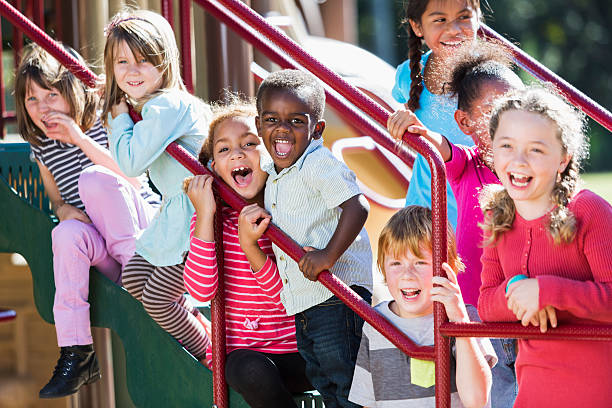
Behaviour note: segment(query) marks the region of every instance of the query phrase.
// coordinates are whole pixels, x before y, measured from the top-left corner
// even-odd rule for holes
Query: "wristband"
[[[514,276],[507,282],[505,293],[507,293],[510,286],[512,284],[516,282],[521,280],[528,279],[528,278],[526,275],[522,274],[518,274]]]

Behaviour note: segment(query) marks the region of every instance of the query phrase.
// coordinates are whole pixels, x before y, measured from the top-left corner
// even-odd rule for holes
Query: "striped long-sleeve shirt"
[[[280,299],[280,293],[283,287],[274,259],[271,242],[263,236],[258,242],[267,257],[266,264],[258,271],[254,272],[239,244],[238,231],[238,214],[234,209],[222,208],[223,232],[226,316],[226,349],[227,353],[240,348],[245,348],[268,353],[290,353],[297,352],[294,318],[287,315]],[[218,273],[215,248],[215,243],[205,241],[193,236],[196,219],[195,213],[191,220],[190,233],[190,249],[185,265],[184,276],[185,286],[190,294],[199,301],[210,301],[214,296],[218,286]],[[207,352],[207,359],[211,359],[210,348]]]

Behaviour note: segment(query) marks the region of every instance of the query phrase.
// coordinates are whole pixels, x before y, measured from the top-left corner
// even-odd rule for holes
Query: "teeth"
[[[402,295],[410,299],[417,297],[420,294],[421,290],[419,289],[402,289],[401,291]]]
[[[510,177],[512,184],[518,187],[524,187],[528,185],[532,177],[522,174],[516,173],[512,173],[511,171],[510,176]]]

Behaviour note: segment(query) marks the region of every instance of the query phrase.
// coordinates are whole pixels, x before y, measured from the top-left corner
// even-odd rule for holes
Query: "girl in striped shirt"
[[[227,358],[226,363],[226,379],[229,385],[241,394],[251,407],[295,407],[291,393],[312,389],[304,373],[304,362],[297,351],[294,318],[288,316],[279,298],[283,286],[277,270],[270,240],[262,236],[270,221],[270,216],[263,211],[263,192],[267,176],[260,166],[260,156],[266,154],[255,127],[256,110],[253,105],[236,99],[227,105],[217,107],[209,129],[209,136],[198,158],[205,166],[210,160],[212,169],[234,190],[253,205],[246,206],[240,214],[229,207],[217,208],[212,190],[212,177],[204,175],[185,180],[185,189],[195,208],[195,213],[191,221],[189,253],[185,264],[184,279],[187,290],[196,300],[209,301],[215,296],[219,277],[215,252],[214,214],[219,209],[223,216],[224,277],[225,282]],[[209,346],[206,357],[210,362],[211,350]]]
[[[61,352],[55,371],[50,381],[40,392],[40,398],[62,397],[75,393],[84,384],[93,382],[100,378],[100,372],[92,344],[88,298],[90,266],[94,266],[115,283],[121,284],[121,266],[126,264],[134,252],[136,237],[147,227],[159,204],[158,197],[151,192],[146,179],[129,179],[121,171],[108,150],[107,135],[99,120],[97,110],[101,107],[98,91],[89,89],[68,70],[36,44],[32,44],[25,49],[16,77],[15,92],[17,119],[20,134],[29,143],[40,172],[43,184],[59,223],[52,231],[52,241],[55,294],[53,310],[58,342]],[[65,47],[67,51],[84,64],[83,59],[72,49]]]

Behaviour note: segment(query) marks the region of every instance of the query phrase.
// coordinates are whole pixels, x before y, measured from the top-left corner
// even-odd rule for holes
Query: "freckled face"
[[[259,134],[262,138],[265,146],[272,158],[277,172],[294,164],[302,155],[312,140],[320,138],[325,126],[325,121],[315,121],[309,107],[305,101],[293,92],[277,89],[271,89],[264,92],[260,105],[261,109],[257,118],[257,126]]]
[[[409,251],[401,257],[396,257],[391,254],[386,254],[384,264],[387,286],[395,302],[391,303],[391,310],[399,316],[405,318],[411,318],[424,316],[433,312],[433,304],[430,293],[433,286],[432,282],[433,272],[431,251],[421,247],[421,257],[416,256]]]

